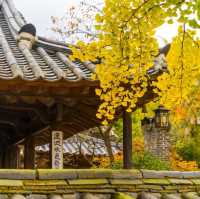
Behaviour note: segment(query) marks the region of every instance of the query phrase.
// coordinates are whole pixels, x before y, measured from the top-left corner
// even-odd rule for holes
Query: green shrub
[[[183,160],[190,161],[196,161],[199,167],[200,165],[200,145],[199,140],[196,139],[196,138],[192,138],[188,140],[186,141],[188,142],[184,142],[180,144],[180,142],[177,146],[177,151],[178,155],[180,155]]]
[[[118,161],[113,162],[112,167],[112,169],[122,169],[123,167],[123,162],[118,160]]]
[[[141,169],[158,170],[170,170],[170,167],[168,163],[161,160],[155,157],[151,154],[146,152],[145,153],[141,152],[139,153],[134,153],[133,156],[133,168],[137,169]],[[123,167],[123,162],[121,161],[115,161],[112,166],[112,169],[122,169]]]
[[[134,168],[138,169],[142,169],[157,170],[169,170],[170,168],[169,164],[166,162],[159,159],[155,157],[151,154],[147,152],[143,153],[135,153],[133,156],[133,162]]]

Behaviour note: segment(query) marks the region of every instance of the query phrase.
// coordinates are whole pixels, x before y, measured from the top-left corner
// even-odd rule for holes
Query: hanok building
[[[99,82],[90,79],[91,74],[95,72],[95,65],[90,62],[82,63],[78,61],[72,62],[69,58],[71,51],[65,44],[53,41],[40,37],[36,37],[36,29],[32,24],[28,24],[23,17],[15,7],[12,0],[5,0],[1,2],[0,15],[0,149],[0,168],[18,168],[19,154],[18,145],[24,145],[24,168],[34,168],[34,158],[35,146],[41,145],[50,142],[52,136],[52,132],[63,132],[64,139],[69,137],[84,130],[100,125],[100,121],[96,119],[96,111],[100,100],[95,95],[95,88],[99,87]],[[125,113],[124,116],[124,159],[126,167],[130,167],[131,147],[131,125],[130,114]],[[165,65],[163,60],[164,54],[168,49],[164,48],[156,60],[156,67],[147,72],[150,77],[155,77],[160,73]],[[151,87],[137,106],[141,106],[154,97]],[[161,62],[161,68],[158,67]]]

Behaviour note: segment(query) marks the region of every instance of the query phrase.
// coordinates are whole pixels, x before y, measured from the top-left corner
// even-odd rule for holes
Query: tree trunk
[[[110,127],[109,125],[105,131],[103,131],[101,127],[99,127],[99,131],[104,140],[107,152],[109,156],[110,161],[110,165],[111,167],[114,161],[114,157],[113,153],[112,148],[110,137],[110,132],[112,128],[112,125],[110,125]]]

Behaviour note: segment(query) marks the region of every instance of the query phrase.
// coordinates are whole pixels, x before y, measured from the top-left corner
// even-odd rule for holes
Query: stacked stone
[[[156,128],[154,124],[148,129],[149,128],[145,125],[143,126],[144,132],[144,137],[145,151],[149,152],[156,157],[164,161],[168,161],[170,157],[170,153],[171,143],[170,133],[168,129]]]
[[[132,170],[57,170],[0,170],[0,199],[9,199],[7,198],[16,199],[112,199],[110,198],[119,199],[128,198],[149,199],[181,199],[179,198],[188,199],[200,199],[199,195],[200,189],[200,171],[189,172],[167,171]]]

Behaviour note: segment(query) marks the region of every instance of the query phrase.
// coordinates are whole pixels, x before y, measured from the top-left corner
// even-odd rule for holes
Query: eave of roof
[[[0,80],[3,81],[7,80],[9,81],[18,82],[22,81],[29,82],[35,83],[36,82],[47,82],[51,84],[52,82],[57,84],[65,82],[69,86],[76,85],[85,84],[93,86],[98,84],[98,81],[94,81],[90,78],[92,73],[95,73],[95,65],[90,62],[82,63],[78,61],[72,62],[68,57],[71,53],[70,48],[64,43],[47,39],[39,36],[32,50],[26,49],[26,51],[18,47],[17,40],[18,34],[20,29],[27,23],[25,19],[21,13],[17,10],[12,0],[4,0],[1,5],[0,16],[1,20],[0,27],[0,37],[1,35],[0,44],[1,48],[0,49]],[[155,59],[155,67],[153,67],[146,73],[153,78],[158,75],[160,75],[160,72],[166,71],[166,66],[164,58],[168,51],[170,46],[168,45],[161,49],[158,56]]]
[[[81,83],[86,82],[86,84],[92,86],[97,84],[97,81],[94,81],[90,78],[91,74],[95,72],[95,66],[87,63],[82,63],[78,61],[74,61],[74,62],[69,59],[71,52],[70,48],[65,44],[60,42],[48,40],[39,36],[35,44],[32,49],[23,49],[18,46],[17,41],[19,31],[26,23],[24,18],[15,7],[12,0],[4,0],[1,5],[0,16],[0,47],[0,80],[3,81],[7,80],[20,82],[18,81],[35,82],[42,82],[55,83],[64,82],[69,85],[78,85],[77,82]]]

